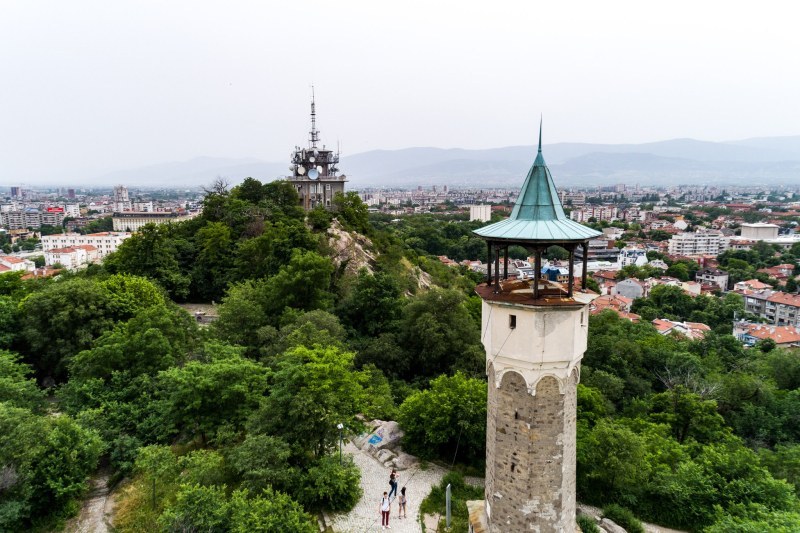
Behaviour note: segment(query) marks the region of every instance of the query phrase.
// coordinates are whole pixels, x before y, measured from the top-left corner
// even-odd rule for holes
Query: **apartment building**
[[[729,275],[727,272],[714,268],[705,268],[696,273],[695,281],[700,283],[716,285],[721,291],[726,291],[728,287]]]
[[[48,266],[59,265],[68,270],[74,270],[80,268],[97,261],[99,257],[96,247],[92,245],[76,245],[72,247],[56,248],[45,252],[45,264]]]
[[[147,224],[162,224],[170,222],[178,222],[191,219],[199,213],[163,212],[140,212],[128,211],[126,212],[115,212],[112,217],[113,227],[114,231],[127,231],[134,232],[138,231]]]
[[[599,222],[600,221],[614,221],[619,219],[619,211],[617,207],[613,206],[588,206],[581,209],[575,209],[570,214],[570,218],[575,221],[582,223],[586,223],[592,218]]]
[[[673,256],[718,255],[728,248],[728,239],[718,232],[698,232],[691,233],[681,233],[673,236],[668,243],[668,253]]]
[[[780,291],[776,291],[766,299],[765,312],[764,317],[771,323],[780,326],[790,325],[795,326],[800,326],[800,295],[785,293]]]
[[[42,247],[44,252],[48,252],[60,248],[72,248],[83,245],[95,246],[99,260],[103,258],[107,255],[114,252],[125,239],[129,238],[131,234],[127,232],[102,232],[98,233],[84,235],[77,233],[68,233],[45,236],[41,237]]]

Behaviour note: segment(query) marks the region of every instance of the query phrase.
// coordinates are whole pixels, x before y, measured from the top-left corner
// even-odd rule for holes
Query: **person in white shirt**
[[[391,501],[388,496],[388,492],[384,492],[379,507],[382,521],[382,529],[391,529],[389,523],[390,507]]]

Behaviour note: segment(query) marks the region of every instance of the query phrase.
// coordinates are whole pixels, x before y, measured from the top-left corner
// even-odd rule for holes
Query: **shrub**
[[[645,531],[640,520],[639,521],[631,511],[617,504],[609,504],[603,508],[603,516],[613,521],[625,529],[629,533],[645,533]]]
[[[210,533],[222,532],[227,530],[228,518],[228,505],[225,494],[225,486],[213,486],[207,487],[196,485],[182,485],[176,496],[175,502],[167,508],[159,519],[162,528],[167,531],[202,531]]]
[[[452,519],[450,531],[466,531],[468,527],[468,513],[466,501],[473,500],[480,500],[484,498],[484,487],[477,487],[466,484],[463,475],[457,472],[451,472],[446,474],[438,486],[434,486],[429,495],[425,497],[420,506],[420,513],[445,515],[446,503],[446,492],[447,484],[451,485],[451,515]],[[437,526],[437,531],[445,531],[445,521],[443,518]]]
[[[307,509],[324,509],[332,511],[347,511],[353,508],[363,494],[360,485],[360,471],[350,457],[346,458],[341,465],[338,456],[327,456],[322,458],[314,465],[310,467],[304,477],[301,495],[301,501]]]
[[[594,519],[587,515],[583,514],[578,514],[576,521],[582,532],[583,533],[602,533],[600,529],[595,522]]]

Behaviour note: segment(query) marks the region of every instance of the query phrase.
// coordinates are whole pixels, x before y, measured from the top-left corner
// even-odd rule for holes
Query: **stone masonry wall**
[[[486,494],[490,509],[490,532],[515,532],[534,531],[540,533],[574,531],[575,515],[575,432],[577,371],[570,376],[563,396],[554,377],[546,375],[538,382],[535,395],[529,395],[526,382],[520,374],[512,371],[505,374],[498,390],[493,385],[493,376],[489,375],[489,388],[487,422],[487,459]],[[489,374],[495,373],[490,365]]]

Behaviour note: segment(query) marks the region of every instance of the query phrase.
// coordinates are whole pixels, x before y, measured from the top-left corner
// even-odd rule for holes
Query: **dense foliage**
[[[290,184],[249,179],[230,190],[221,181],[207,191],[201,216],[181,223],[146,227],[128,240],[100,266],[52,279],[22,280],[18,273],[0,274],[0,530],[23,530],[73,512],[102,456],[117,478],[128,477],[114,526],[120,531],[313,531],[312,512],[349,510],[361,498],[358,467],[338,454],[341,423],[348,435],[362,431],[362,418],[398,419],[407,434],[405,448],[431,459],[482,467],[485,440],[486,388],[480,330],[481,300],[472,292],[480,277],[465,267],[447,267],[435,257],[443,254],[457,260],[483,258],[485,244],[470,232],[480,224],[440,215],[393,218],[370,214],[354,193],[336,197],[333,210],[304,213]],[[800,523],[796,487],[800,486],[800,356],[766,343],[746,351],[730,334],[731,318],[742,315],[742,300],[737,295],[689,297],[671,287],[657,287],[633,308],[645,320],[633,324],[607,312],[593,318],[578,391],[578,496],[622,517],[629,509],[640,518],[697,531],[797,530]],[[714,330],[698,341],[660,335],[647,321],[655,317],[708,323]],[[332,252],[342,231],[358,232],[369,259],[361,264]],[[759,265],[785,259],[770,250],[756,249],[757,258],[730,252],[722,258],[727,268]],[[216,303],[218,321],[203,327],[174,302]],[[676,261],[668,274],[689,277],[694,266]],[[451,478],[460,499],[475,496],[462,480]],[[440,490],[429,505],[439,507]]]

